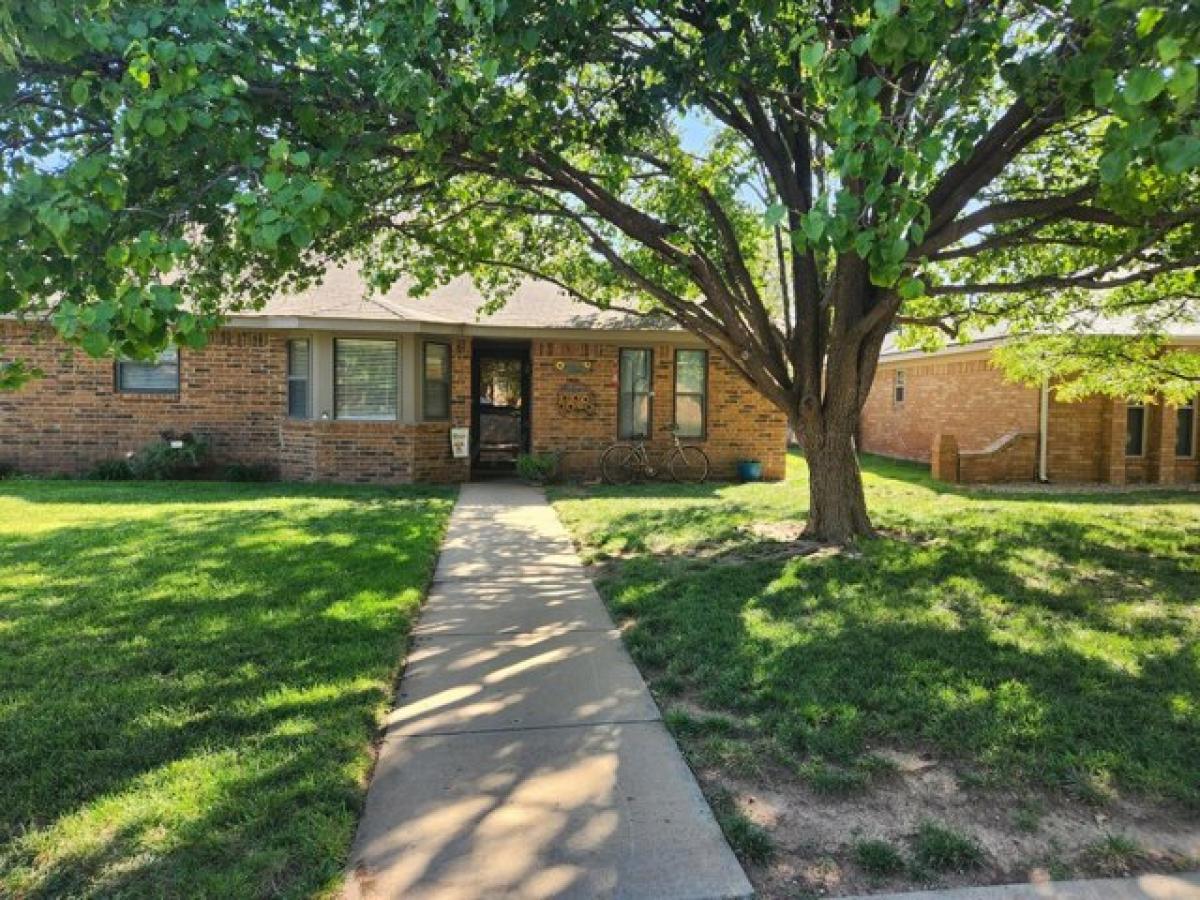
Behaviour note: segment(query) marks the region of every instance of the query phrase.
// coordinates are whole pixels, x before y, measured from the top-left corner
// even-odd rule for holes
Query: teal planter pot
[[[761,462],[754,460],[740,460],[737,464],[737,471],[740,481],[745,482],[753,482],[762,480],[762,466]]]

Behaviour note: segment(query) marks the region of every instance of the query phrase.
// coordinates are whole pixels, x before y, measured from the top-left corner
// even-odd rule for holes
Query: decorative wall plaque
[[[592,361],[588,360],[558,360],[555,364],[556,369],[569,375],[581,375],[591,372],[593,365]]]
[[[594,392],[585,385],[575,382],[568,382],[560,388],[557,398],[557,405],[559,413],[565,417],[584,418],[593,416],[595,412],[596,400]]]

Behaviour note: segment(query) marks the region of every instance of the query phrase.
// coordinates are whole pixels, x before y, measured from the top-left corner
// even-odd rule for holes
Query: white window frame
[[[900,406],[905,403],[907,395],[906,370],[902,369],[897,369],[893,371],[892,400],[894,406]]]
[[[154,362],[150,362],[122,357],[114,363],[114,390],[120,394],[173,395],[181,393],[182,355],[177,347],[171,346],[164,349],[157,355]],[[173,386],[160,388],[126,387],[123,381],[123,370],[127,366],[145,370],[165,367],[163,358],[173,354],[175,375]]]
[[[286,376],[287,386],[286,409],[288,418],[297,419],[312,419],[314,381],[313,380],[313,342],[311,338],[305,337],[296,337],[287,339],[286,346]],[[292,375],[292,346],[297,343],[304,343],[307,347],[308,358],[307,363],[307,369],[303,378]],[[293,414],[291,399],[292,383],[296,381],[304,381],[306,385],[306,402],[304,411],[300,414]]]
[[[333,352],[332,405],[334,418],[341,421],[388,422],[399,421],[401,412],[401,381],[402,361],[400,357],[400,342],[394,338],[384,338],[369,336],[341,336],[333,338]],[[395,375],[395,409],[391,415],[376,416],[342,415],[339,409],[338,386],[338,371],[339,345],[345,341],[383,343],[392,345],[396,360]]]

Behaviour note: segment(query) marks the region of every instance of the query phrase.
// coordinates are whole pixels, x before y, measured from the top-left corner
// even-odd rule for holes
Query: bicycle
[[[664,429],[672,434],[674,446],[666,452],[658,469],[653,465],[645,443],[645,436],[638,436],[631,442],[618,442],[607,447],[601,457],[601,473],[607,483],[618,485],[630,484],[635,480],[654,477],[658,471],[665,470],[675,481],[685,483],[702,483],[707,479],[709,471],[709,460],[704,451],[695,445],[685,445],[680,441],[677,425],[668,425]]]

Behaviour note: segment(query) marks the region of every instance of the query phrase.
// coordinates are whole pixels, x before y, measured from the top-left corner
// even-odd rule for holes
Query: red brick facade
[[[570,477],[598,475],[600,454],[617,438],[618,344],[534,340],[530,351],[533,369],[531,446],[534,452],[559,452],[564,473]],[[786,417],[743,378],[722,354],[709,351],[706,435],[685,442],[700,445],[709,456],[714,478],[733,478],[738,460],[753,459],[761,461],[765,479],[783,478],[786,455]],[[629,343],[622,346],[650,347],[652,352],[653,390],[649,448],[656,459],[671,447],[671,437],[663,429],[674,421],[675,345]],[[589,414],[563,413],[559,398],[564,391],[588,391],[595,405]]]
[[[95,359],[54,339],[49,329],[32,329],[0,321],[0,354],[28,359],[47,374],[15,392],[0,392],[0,460],[28,473],[82,473],[100,461],[119,458],[157,439],[164,430],[199,433],[211,441],[214,456],[226,461],[275,463],[279,454],[279,427],[285,402],[285,345],[282,338],[267,332],[220,331],[204,351],[182,350],[179,394],[134,394],[115,391],[113,361]]]
[[[18,391],[0,394],[0,461],[28,473],[83,473],[101,461],[118,459],[157,439],[163,431],[191,432],[209,439],[216,462],[273,463],[286,480],[366,482],[463,481],[471,475],[468,461],[451,457],[450,428],[471,425],[471,337],[452,337],[451,419],[439,422],[290,419],[286,416],[287,334],[268,330],[224,329],[202,351],[180,351],[180,391],[169,394],[138,394],[116,391],[112,360],[94,360],[56,340],[50,331],[0,322],[0,357],[25,357],[47,373]],[[565,473],[571,477],[597,477],[600,452],[617,437],[617,343],[532,339],[531,450],[562,452]],[[746,382],[719,353],[709,352],[707,434],[698,442],[710,455],[714,477],[732,477],[737,459],[761,460],[765,478],[783,477],[786,451],[786,418]],[[652,407],[656,451],[666,447],[662,427],[674,419],[674,344],[653,344],[655,394]],[[567,383],[590,392],[595,404],[587,415],[564,415],[558,399]],[[566,362],[588,362],[587,369]]]
[[[1038,388],[1009,382],[990,362],[987,350],[952,355],[881,362],[860,421],[860,447],[867,452],[930,463],[935,478],[970,483],[1034,481],[1039,473],[1041,392]],[[1149,405],[1142,455],[1126,456],[1126,403],[1095,396],[1071,404],[1057,401],[1051,390],[1047,413],[1046,474],[1051,482],[1157,483],[1166,484],[1193,482],[1198,479],[1197,457],[1176,458],[1176,417],[1173,406]],[[902,372],[903,400],[896,400],[897,371]]]

